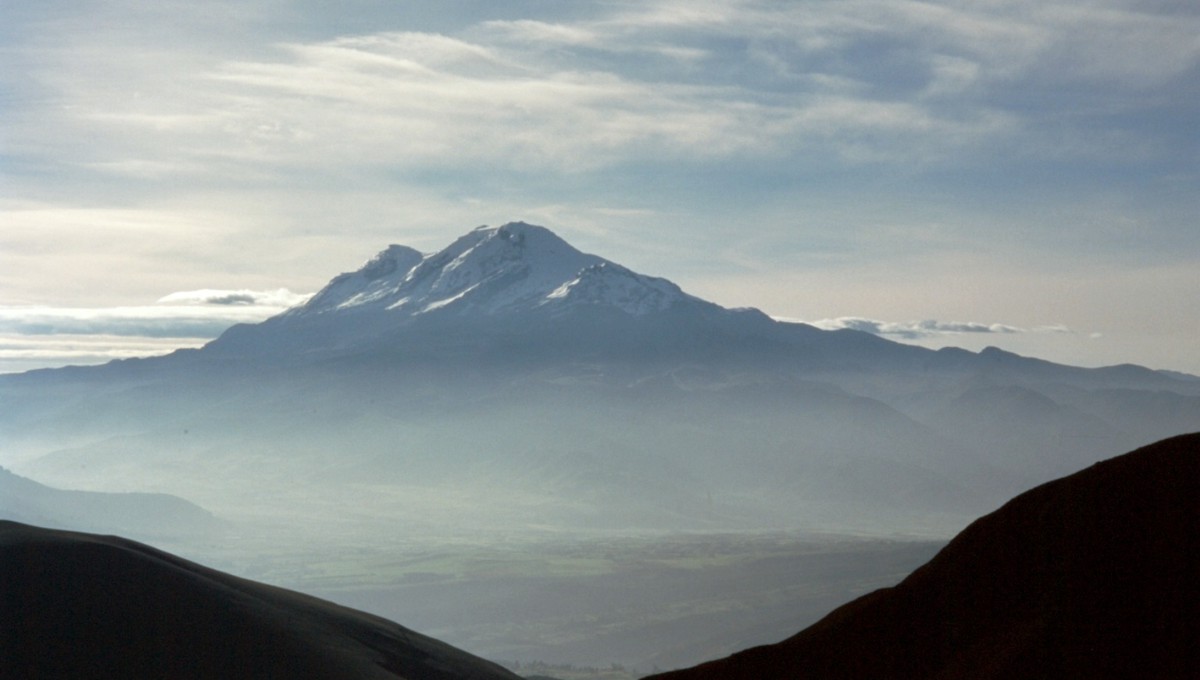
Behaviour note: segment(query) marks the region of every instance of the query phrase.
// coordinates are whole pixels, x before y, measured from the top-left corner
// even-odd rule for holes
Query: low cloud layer
[[[805,322],[825,330],[851,329],[900,340],[918,340],[946,336],[969,334],[1011,335],[1029,333],[1073,333],[1070,329],[1064,326],[1045,326],[1028,329],[1000,323],[989,323],[927,320],[899,322],[874,320],[858,317],[842,317]]]
[[[102,363],[110,360],[163,354],[177,349],[201,346],[234,324],[260,322],[306,300],[309,296],[282,289],[265,291],[205,289],[168,294],[153,305],[100,308],[73,308],[38,306],[0,306],[0,372],[14,372],[36,367]]]
[[[42,368],[49,368],[73,365],[93,365],[115,360],[148,357],[166,354],[181,349],[198,348],[212,338],[197,338],[94,335],[78,334],[44,336],[14,335],[0,333],[0,373],[10,373]]]
[[[269,291],[239,290],[235,291],[206,289],[173,293],[163,297],[155,305],[102,308],[59,308],[43,306],[0,306],[0,334],[31,336],[80,335],[133,336],[152,338],[213,338],[232,324],[259,322],[305,300],[308,296],[296,294],[284,289]]]
[[[283,288],[269,291],[204,289],[172,293],[159,299],[158,304],[193,305],[223,305],[264,307],[274,309],[283,309],[304,303],[312,294],[299,294]]]

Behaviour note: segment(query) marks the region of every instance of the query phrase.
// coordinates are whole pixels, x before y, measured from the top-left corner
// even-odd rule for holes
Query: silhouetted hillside
[[[1200,678],[1200,589],[1200,433],[1167,439],[1030,490],[967,528],[928,563],[894,588],[882,589],[843,606],[813,626],[776,645],[754,648],[695,668],[653,676],[659,680],[851,678],[987,679],[992,678]]]
[[[383,619],[300,594],[227,575],[125,539],[42,529],[6,521],[0,523],[0,677],[32,680],[40,678],[205,679],[331,678],[405,678],[411,680],[510,680],[517,677],[499,667]]]

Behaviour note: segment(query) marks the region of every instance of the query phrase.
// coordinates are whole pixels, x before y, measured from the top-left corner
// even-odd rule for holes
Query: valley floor
[[[253,579],[300,590],[390,619],[528,675],[614,680],[688,665],[790,636],[854,597],[897,582],[941,548],[939,542],[800,535],[781,533],[520,539],[435,545],[374,543],[323,549],[281,545],[253,554],[224,545],[199,558]]]

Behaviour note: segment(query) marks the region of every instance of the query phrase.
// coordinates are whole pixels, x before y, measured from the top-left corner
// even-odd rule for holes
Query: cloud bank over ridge
[[[1068,327],[1060,325],[1040,327],[1029,329],[998,323],[989,323],[927,320],[900,322],[873,320],[859,317],[842,317],[834,319],[824,319],[808,322],[812,325],[825,330],[851,329],[888,337],[898,340],[912,340],[951,335],[968,334],[992,334],[1007,335],[1025,333],[1074,333]]]

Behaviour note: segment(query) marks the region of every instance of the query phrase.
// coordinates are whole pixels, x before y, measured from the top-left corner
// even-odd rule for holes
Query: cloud
[[[160,299],[158,304],[150,306],[125,306],[105,308],[68,308],[30,305],[22,306],[0,306],[0,334],[11,336],[75,336],[79,335],[154,338],[214,338],[233,324],[259,322],[309,298],[284,289],[268,291],[251,291],[201,290],[172,293]]]
[[[990,323],[926,320],[899,322],[875,320],[858,317],[840,317],[831,319],[803,322],[825,330],[851,329],[901,340],[915,340],[946,336],[968,334],[991,334],[1008,335],[1030,333],[1074,333],[1064,325],[1044,326],[1028,329],[1000,323]]]
[[[274,290],[262,291],[245,290],[224,290],[204,289],[171,293],[157,300],[161,304],[262,306],[272,308],[272,311],[301,304],[310,298],[312,294],[298,294],[284,288]]]
[[[99,83],[83,78],[56,83],[67,99],[80,103],[55,115],[62,122],[54,146],[89,137],[88,155],[76,161],[94,171],[154,178],[207,173],[209,180],[291,172],[320,163],[327,172],[368,163],[382,168],[453,167],[482,163],[580,172],[646,159],[709,160],[744,154],[779,156],[785,151],[821,151],[851,162],[916,155],[924,159],[1005,132],[1009,123],[1002,111],[980,107],[942,111],[914,97],[879,96],[858,72],[841,73],[830,64],[843,59],[840,46],[832,44],[814,64],[775,47],[778,27],[816,22],[809,34],[846,19],[798,16],[795,9],[773,10],[770,5],[734,5],[731,9],[656,7],[643,14],[586,22],[555,23],[532,20],[483,23],[456,36],[414,32],[382,32],[276,45],[273,53],[214,63],[184,61],[175,83],[156,71],[120,64]],[[742,52],[723,46],[734,36],[767,43]],[[146,89],[159,95],[119,98],[115,94]],[[961,82],[968,68],[959,67],[954,78]],[[161,63],[149,58],[131,60],[141,64]],[[875,28],[861,26],[862,38]]]
[[[325,164],[369,163],[380,167],[455,166],[470,163],[504,164],[523,168],[584,171],[657,152],[683,158],[708,157],[767,147],[767,130],[800,123],[788,110],[709,87],[680,83],[644,83],[611,71],[556,67],[518,55],[508,60],[485,48],[453,40],[403,34],[382,34],[321,44],[288,45],[289,60],[272,63],[234,63],[213,76],[234,95],[254,98],[262,108],[235,114],[223,128],[254,143],[241,145],[249,161],[290,162],[319,158]]]
[[[486,21],[481,24],[480,29],[507,42],[520,42],[544,45],[597,48],[611,48],[611,43],[606,36],[592,28],[586,26],[555,23],[529,19],[507,21],[503,20]]]
[[[103,363],[110,360],[161,355],[178,349],[200,347],[235,324],[260,322],[310,298],[284,289],[262,291],[202,289],[172,293],[161,298],[155,305],[84,308],[55,307],[40,305],[0,305],[0,373],[27,370],[32,368]]]
[[[157,338],[134,336],[78,335],[44,336],[10,335],[0,333],[0,373],[18,372],[38,368],[45,368],[72,365],[92,365],[115,360],[163,355],[181,349],[200,347],[211,338]]]
[[[1133,2],[986,3],[847,0],[836,2],[662,2],[594,4],[575,12],[505,20],[443,22],[442,32],[397,29],[280,40],[277,26],[264,45],[236,45],[237,33],[205,39],[164,14],[146,17],[168,23],[160,39],[152,29],[134,44],[114,20],[63,48],[35,41],[36,49],[21,51],[31,80],[64,105],[37,117],[13,116],[13,138],[27,154],[46,154],[116,181],[132,177],[160,183],[180,178],[217,185],[300,181],[302,175],[354,180],[391,173],[470,172],[483,168],[533,173],[585,173],[650,162],[717,164],[748,159],[818,168],[866,164],[967,166],[1051,156],[1128,158],[1132,149],[1144,156],[1171,152],[1175,145],[1155,142],[1179,127],[1126,130],[1129,111],[1161,104],[1163,96],[1184,102],[1187,89],[1146,99],[1144,91],[1191,74],[1200,62],[1200,16],[1186,10],[1150,9]],[[1095,113],[1085,117],[1046,116],[1044,111],[1070,111],[1083,104]],[[247,11],[246,20],[260,22],[271,12],[264,6]],[[1093,94],[1079,91],[1105,84],[1101,107]],[[396,23],[383,16],[357,25]]]

